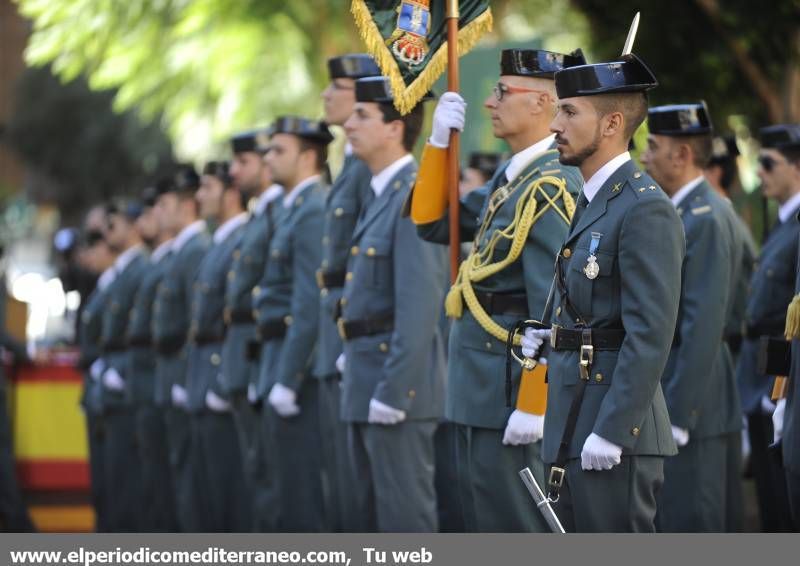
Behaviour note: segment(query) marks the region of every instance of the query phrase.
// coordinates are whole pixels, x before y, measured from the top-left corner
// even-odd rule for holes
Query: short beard
[[[583,162],[594,154],[599,148],[601,137],[600,128],[598,124],[595,136],[592,142],[572,156],[566,157],[560,153],[559,160],[561,164],[566,165],[579,167]]]

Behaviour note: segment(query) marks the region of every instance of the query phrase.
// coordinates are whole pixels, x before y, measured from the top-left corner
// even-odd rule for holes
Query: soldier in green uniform
[[[501,52],[500,79],[485,104],[491,115],[494,134],[508,143],[514,157],[500,166],[490,182],[461,198],[461,240],[475,242],[448,297],[447,312],[454,320],[450,335],[446,417],[458,425],[456,449],[460,496],[468,532],[540,532],[548,529],[517,473],[528,465],[543,483],[544,474],[540,451],[546,394],[543,373],[535,374],[514,369],[510,391],[502,378],[506,369],[505,346],[509,330],[518,319],[540,318],[553,277],[553,260],[567,233],[581,181],[578,169],[560,165],[549,125],[555,111],[554,73],[560,69],[585,62],[581,54],[566,55],[539,50],[512,49]],[[432,134],[425,149],[411,205],[411,215],[423,239],[447,244],[449,217],[445,212],[444,156],[451,129],[463,129],[464,101],[455,93],[445,93],[437,106]],[[432,202],[440,194],[438,208]]]
[[[135,221],[141,212],[141,204],[129,203],[118,207],[111,205],[108,210],[107,243],[119,254],[114,264],[115,280],[106,290],[107,306],[102,316],[101,341],[105,366],[101,377],[103,405],[106,427],[106,454],[105,466],[107,497],[109,504],[109,527],[113,532],[138,531],[140,527],[141,476],[138,466],[134,406],[125,393],[126,380],[130,378],[131,353],[125,340],[125,335],[135,294],[141,282],[147,260]]]
[[[321,245],[327,189],[321,175],[332,136],[324,124],[298,117],[281,117],[273,124],[269,153],[264,158],[276,182],[284,187],[284,195],[278,206],[279,219],[270,240],[270,255],[260,284],[253,292],[253,306],[262,347],[257,394],[270,405],[264,409],[264,426],[271,436],[270,456],[276,463],[279,498],[278,530],[288,532],[317,532],[325,529],[320,452],[316,449],[306,450],[297,447],[319,447],[322,442],[319,426],[318,381],[311,377],[318,331],[319,295],[315,274],[321,263]]]
[[[731,358],[724,332],[740,273],[743,242],[739,240],[729,204],[710,187],[702,173],[712,152],[712,126],[705,103],[651,107],[648,116],[648,149],[642,156],[642,164],[676,206],[684,226],[686,253],[683,263],[680,305],[675,336],[662,383],[678,454],[666,459],[664,469],[665,480],[658,499],[657,527],[661,532],[722,532],[726,530],[726,490],[729,481],[739,481],[738,477],[728,479],[727,452],[730,435],[741,430],[742,418]],[[735,476],[739,470],[729,470]]]
[[[182,166],[176,174],[174,181],[157,199],[158,214],[165,222],[164,228],[176,234],[170,248],[172,257],[165,274],[157,288],[153,308],[153,340],[159,356],[156,389],[157,400],[162,395],[167,396],[165,412],[167,437],[179,528],[186,533],[199,530],[201,507],[197,504],[202,498],[191,461],[190,423],[187,411],[188,396],[185,388],[188,350],[187,342],[193,289],[199,266],[210,244],[205,222],[200,219],[195,194],[199,186],[199,177],[192,166]]]
[[[227,275],[233,258],[233,251],[238,242],[247,219],[243,195],[232,183],[227,162],[214,161],[206,164],[197,195],[201,216],[206,222],[217,226],[213,234],[212,245],[202,260],[193,287],[191,306],[187,379],[187,409],[191,415],[192,433],[192,455],[205,506],[201,529],[210,532],[239,532],[249,529],[251,524],[248,496],[245,487],[239,443],[228,396],[221,388],[221,354],[225,331],[223,315]]]
[[[395,108],[387,77],[370,77],[356,81],[356,106],[344,126],[355,155],[367,165],[372,175],[370,182],[372,197],[362,210],[353,235],[338,324],[344,343],[344,368],[341,399],[341,416],[348,424],[348,443],[355,479],[357,514],[364,522],[359,530],[390,532],[435,532],[437,528],[433,438],[442,410],[445,367],[440,321],[446,266],[445,249],[419,240],[412,221],[399,215],[415,179],[416,165],[410,152],[418,138],[424,116],[422,102],[404,117]]]
[[[751,467],[755,481],[761,519],[761,527],[764,532],[781,532],[791,529],[791,519],[787,501],[784,473],[767,449],[773,438],[772,412],[776,408],[769,398],[773,381],[771,377],[760,373],[757,368],[758,343],[762,337],[783,338],[786,321],[786,309],[792,298],[797,267],[799,222],[796,214],[800,211],[800,179],[797,174],[800,161],[800,124],[784,124],[760,129],[761,145],[758,174],[762,182],[761,189],[765,197],[776,201],[778,205],[778,221],[763,244],[757,266],[750,281],[746,318],[746,333],[737,367],[737,379],[751,447]]]
[[[276,530],[278,505],[274,468],[265,452],[264,436],[265,432],[261,425],[260,404],[256,403],[255,388],[258,372],[258,357],[260,353],[252,311],[252,291],[263,274],[267,259],[270,239],[275,227],[277,199],[282,195],[282,188],[272,182],[272,175],[263,160],[263,151],[268,148],[268,133],[264,130],[252,130],[235,135],[231,140],[233,159],[229,170],[234,184],[243,195],[251,200],[252,210],[232,253],[232,261],[225,288],[225,308],[223,317],[227,326],[222,352],[221,384],[223,390],[229,397],[238,434],[246,487],[251,503],[250,515],[252,522],[248,530],[259,532],[271,532]]]
[[[550,465],[546,489],[555,503],[554,507],[566,530],[580,532],[653,532],[657,493],[663,481],[664,457],[677,453],[660,381],[674,337],[680,294],[681,267],[685,250],[682,224],[674,206],[652,178],[637,169],[627,150],[630,139],[647,114],[647,91],[658,84],[654,75],[638,57],[626,54],[617,61],[572,67],[555,73],[559,110],[551,125],[563,165],[578,165],[585,180],[568,236],[557,258],[548,375],[548,402],[542,450],[544,462]]]
[[[137,227],[144,242],[152,251],[134,299],[125,336],[130,353],[129,377],[125,381],[127,398],[135,407],[136,431],[142,488],[142,506],[141,527],[143,532],[174,532],[177,527],[166,439],[166,430],[162,412],[155,404],[155,385],[156,359],[152,341],[151,326],[154,294],[171,260],[169,250],[173,234],[161,228],[161,222],[157,217],[155,203],[159,192],[156,187],[145,191],[143,198],[144,210],[137,220]]]
[[[102,232],[96,229],[87,231],[85,247],[81,259],[92,273],[99,274],[95,288],[85,301],[81,316],[81,323],[79,327],[78,342],[81,353],[78,365],[84,372],[84,389],[81,401],[86,417],[88,443],[92,504],[95,512],[95,531],[100,532],[109,532],[108,508],[104,467],[106,446],[105,437],[105,424],[102,407],[102,386],[100,382],[103,366],[101,346],[102,318],[106,303],[106,290],[113,280],[114,274],[113,266],[116,255],[107,243]]]
[[[358,522],[353,515],[355,508],[352,499],[352,473],[347,455],[347,443],[346,426],[339,417],[341,372],[335,364],[342,352],[342,344],[336,326],[335,318],[345,279],[346,265],[350,252],[350,243],[358,214],[369,195],[369,181],[371,174],[363,162],[353,155],[351,146],[347,143],[343,167],[332,186],[326,201],[322,262],[316,278],[320,289],[320,313],[316,363],[314,367],[314,376],[320,380],[319,389],[320,426],[326,438],[322,446],[326,488],[326,505],[329,527],[334,532],[353,531]],[[322,94],[326,124],[342,126],[352,113],[355,102],[355,80],[363,77],[380,75],[380,71],[371,56],[364,54],[350,54],[332,58],[328,62],[330,83]]]

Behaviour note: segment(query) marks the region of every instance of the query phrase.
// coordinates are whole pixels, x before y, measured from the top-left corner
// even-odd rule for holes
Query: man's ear
[[[602,135],[606,137],[611,137],[619,133],[624,131],[625,125],[625,119],[623,113],[618,111],[616,111],[608,114],[602,118],[603,124]]]

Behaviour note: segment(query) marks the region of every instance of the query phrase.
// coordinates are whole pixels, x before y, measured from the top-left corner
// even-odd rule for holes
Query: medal
[[[597,232],[592,232],[591,237],[592,237],[589,252],[589,256],[587,259],[587,264],[584,266],[583,271],[585,275],[589,280],[593,280],[597,278],[600,272],[600,268],[597,262],[596,254],[602,234]]]
[[[584,266],[583,271],[585,275],[588,279],[593,280],[599,275],[599,266],[596,261],[596,257],[594,255],[590,255],[587,260],[586,266]]]

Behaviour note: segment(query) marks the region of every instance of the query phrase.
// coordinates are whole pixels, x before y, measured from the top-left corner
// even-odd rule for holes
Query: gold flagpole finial
[[[631,54],[634,42],[638,28],[640,18],[640,14],[638,11],[634,17],[627,36],[622,53],[622,57]]]

